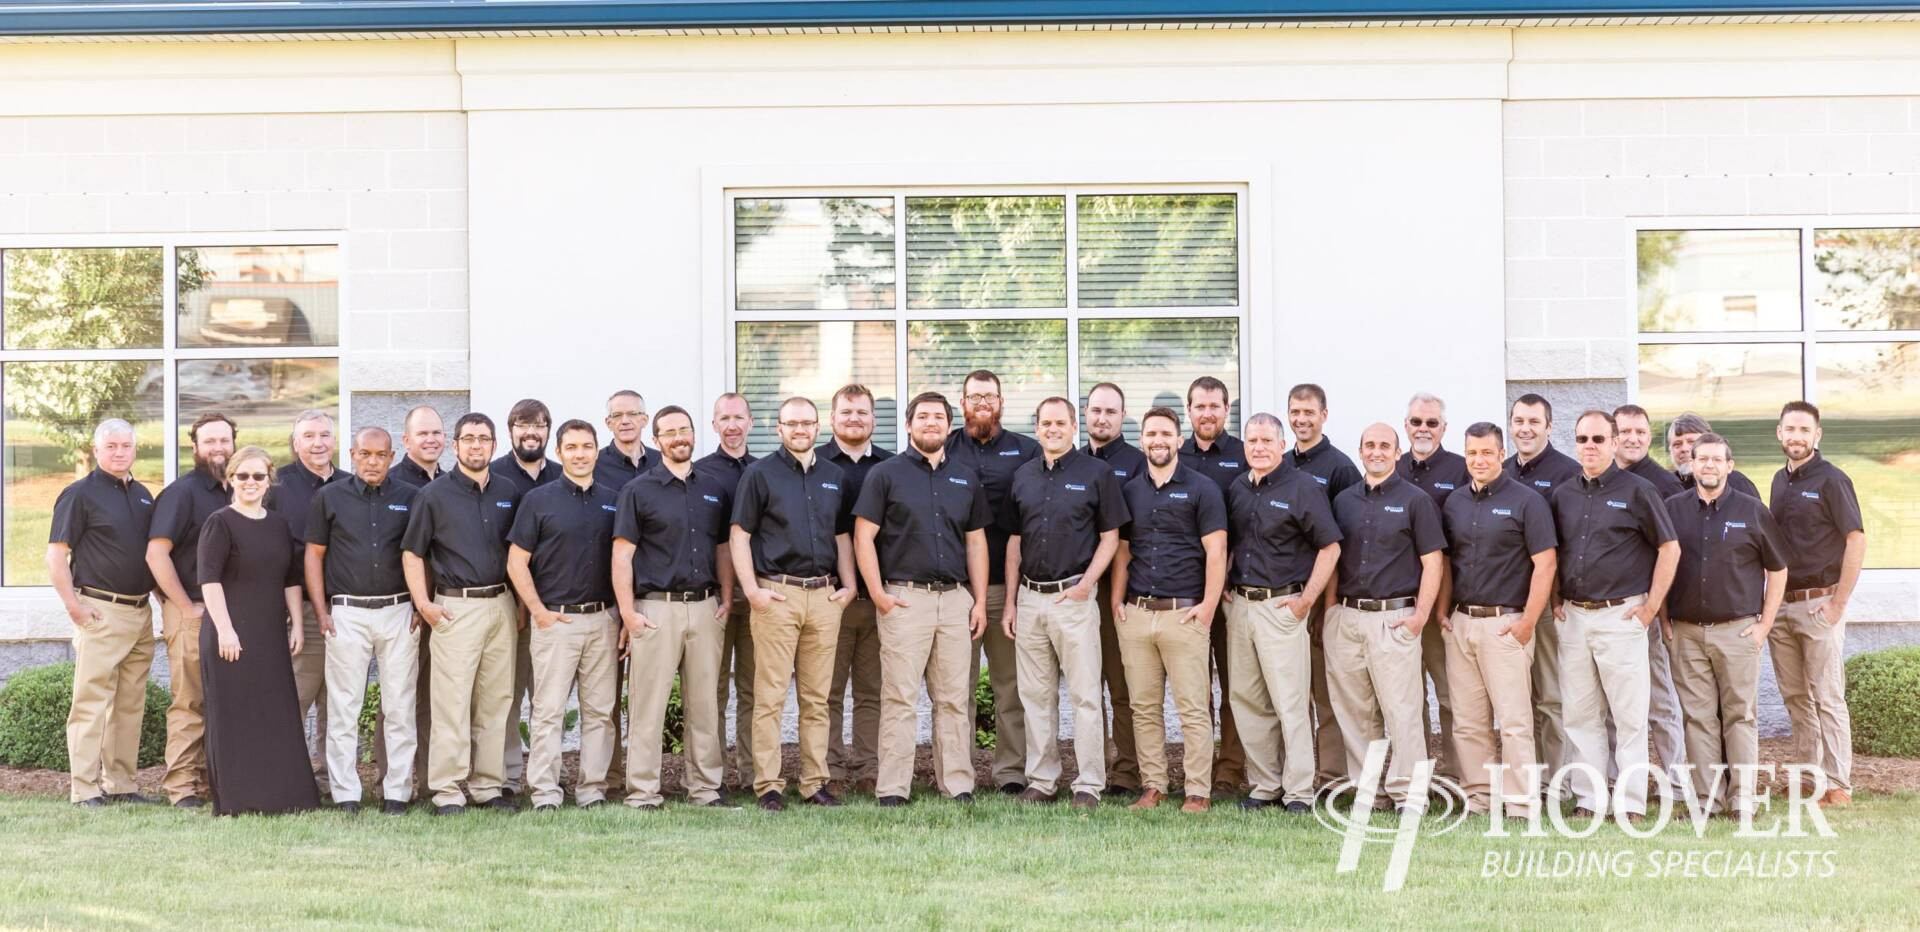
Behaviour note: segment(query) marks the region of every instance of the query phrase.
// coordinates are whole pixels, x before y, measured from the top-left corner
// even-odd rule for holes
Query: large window
[[[91,432],[99,420],[117,416],[133,423],[138,440],[134,476],[155,491],[192,463],[184,429],[203,412],[220,410],[239,424],[238,443],[264,445],[285,463],[292,417],[310,407],[341,416],[339,248],[330,244],[236,245],[232,242],[178,243],[0,246],[0,502],[6,517],[0,528],[0,585],[45,585],[44,555],[54,499],[65,485],[91,468]]]
[[[1004,427],[1030,433],[1037,402],[1054,394],[1079,399],[1101,380],[1121,385],[1135,418],[1153,404],[1181,405],[1186,386],[1199,375],[1215,375],[1234,389],[1233,428],[1238,429],[1245,282],[1243,197],[1235,191],[1047,188],[980,191],[733,192],[729,199],[732,384],[752,402],[756,425],[751,447],[764,452],[778,445],[773,426],[779,399],[801,393],[824,407],[838,386],[857,381],[876,392],[881,443],[899,444],[898,408],[919,391],[940,390],[957,406],[965,373],[989,368],[1002,379]]]
[[[1700,413],[1733,443],[1737,462],[1767,495],[1772,474],[1782,461],[1773,429],[1782,403],[1804,397],[1822,407],[1824,431],[1822,454],[1850,473],[1859,494],[1869,539],[1867,567],[1920,567],[1920,227],[1790,227],[1765,229],[1642,230],[1637,233],[1639,346],[1638,399],[1661,423],[1684,410]]]

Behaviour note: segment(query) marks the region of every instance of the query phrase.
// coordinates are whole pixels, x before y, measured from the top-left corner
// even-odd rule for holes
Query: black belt
[[[690,603],[703,601],[713,597],[716,592],[715,587],[707,587],[703,589],[671,591],[653,591],[641,592],[636,595],[640,601],[652,600],[664,601],[672,603]]]
[[[959,583],[952,580],[925,582],[906,580],[886,580],[884,585],[937,593],[950,591],[959,588]]]
[[[609,603],[602,601],[568,604],[549,604],[545,606],[549,611],[561,614],[589,614],[603,612],[610,608]]]
[[[1591,601],[1572,599],[1565,599],[1565,603],[1587,611],[1592,611],[1624,605],[1629,601],[1628,596],[1614,599]]]
[[[364,609],[384,609],[400,604],[409,600],[409,596],[404,594],[373,597],[361,597],[342,595],[331,596],[330,603],[335,606],[343,606]]]
[[[436,587],[436,594],[443,596],[475,599],[492,597],[503,594],[507,591],[506,583],[497,583],[487,586],[461,588],[449,587]]]
[[[1339,599],[1340,605],[1360,611],[1373,612],[1393,611],[1414,606],[1418,600],[1414,597],[1402,597],[1390,599],[1376,599],[1343,597]]]
[[[1820,587],[1788,591],[1783,598],[1786,603],[1795,603],[1831,595],[1837,592],[1837,586]]]
[[[88,586],[79,586],[80,593],[97,600],[104,601],[119,605],[135,607],[148,607],[150,594],[144,594],[137,596],[127,596]]]
[[[1039,594],[1054,594],[1063,592],[1078,584],[1082,579],[1084,574],[1076,574],[1065,579],[1054,581],[1043,582],[1030,579],[1023,576],[1022,581],[1023,586]]]
[[[771,581],[783,585],[800,588],[806,590],[812,590],[830,587],[834,582],[834,577],[830,575],[824,575],[812,577],[801,577],[782,574],[772,574],[764,577]]]
[[[1141,596],[1129,596],[1126,604],[1150,611],[1174,611],[1193,607],[1199,605],[1199,600],[1190,598],[1172,597],[1160,597],[1148,595]]]
[[[1267,601],[1272,599],[1296,595],[1304,590],[1304,585],[1296,583],[1286,586],[1276,588],[1235,585],[1232,589],[1237,595],[1255,601]]]
[[[1677,624],[1687,624],[1702,627],[1710,627],[1720,625],[1753,621],[1757,620],[1759,616],[1754,614],[1734,618],[1715,620],[1702,620],[1670,619]]]
[[[1475,605],[1463,603],[1456,603],[1455,612],[1472,618],[1489,618],[1522,613],[1523,609],[1509,606],[1493,605]]]

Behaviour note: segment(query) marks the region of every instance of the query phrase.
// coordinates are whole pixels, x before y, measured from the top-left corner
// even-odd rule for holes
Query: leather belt
[[[1189,598],[1171,597],[1146,596],[1129,596],[1126,604],[1150,611],[1168,611],[1179,610],[1193,607],[1199,604],[1199,600]]]
[[[463,588],[443,587],[436,587],[436,594],[443,596],[465,598],[489,598],[505,593],[507,589],[505,582],[487,586]]]
[[[336,606],[343,606],[364,609],[382,609],[391,607],[408,601],[410,597],[406,593],[386,596],[372,597],[362,597],[342,595],[335,595],[330,598],[330,604]]]
[[[703,601],[713,597],[716,592],[716,587],[708,587],[703,589],[693,590],[667,591],[644,591],[637,594],[637,598],[642,601],[651,600],[664,601],[672,603],[690,603]]]
[[[1489,605],[1475,605],[1458,602],[1455,606],[1455,612],[1472,618],[1489,618],[1522,613],[1523,609],[1509,606]]]
[[[549,604],[545,606],[549,611],[561,614],[589,614],[603,612],[609,608],[610,604],[604,601],[567,604]]]
[[[886,586],[905,588],[937,593],[951,591],[958,588],[960,584],[955,581],[941,581],[925,582],[906,580],[891,580],[884,580]]]
[[[1565,603],[1585,610],[1592,611],[1624,605],[1628,602],[1629,598],[1624,597],[1612,599],[1595,601],[1588,601],[1573,599],[1565,599]]]
[[[92,598],[118,605],[144,608],[148,606],[151,594],[144,594],[137,596],[127,596],[88,586],[79,586],[80,593]]]
[[[1727,619],[1698,621],[1682,619],[1669,619],[1675,624],[1687,624],[1702,627],[1707,627],[1752,621],[1756,621],[1760,617],[1756,614]]]
[[[1342,597],[1338,600],[1342,606],[1361,611],[1374,612],[1392,611],[1412,607],[1417,603],[1417,597],[1402,597],[1390,599],[1375,599]]]
[[[763,578],[779,584],[809,590],[827,588],[833,585],[834,577],[830,575],[824,575],[812,577],[801,577],[782,574],[773,574]]]
[[[1303,591],[1305,585],[1298,583],[1276,588],[1235,585],[1232,590],[1239,596],[1255,601],[1263,601],[1295,595]]]
[[[1022,581],[1023,586],[1039,594],[1055,594],[1066,591],[1079,583],[1082,579],[1084,574],[1076,574],[1065,579],[1045,582],[1032,580],[1023,576]]]
[[[1788,591],[1783,598],[1786,603],[1795,603],[1831,595],[1837,592],[1837,586],[1822,587]]]

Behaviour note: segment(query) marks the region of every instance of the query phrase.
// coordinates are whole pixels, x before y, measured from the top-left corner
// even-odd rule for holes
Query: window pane
[[[894,308],[895,282],[895,233],[893,198],[740,198],[734,204],[736,307],[745,310]]]
[[[1181,412],[1183,420],[1186,388],[1195,379],[1209,374],[1226,382],[1233,397],[1227,428],[1237,435],[1241,417],[1238,360],[1238,321],[1234,318],[1083,320],[1079,326],[1080,381],[1082,410],[1090,387],[1104,381],[1118,385],[1127,397],[1129,416],[1124,435],[1130,443],[1138,438],[1138,417],[1152,407],[1162,404]]]
[[[1766,496],[1778,446],[1774,433],[1779,408],[1785,401],[1804,397],[1800,343],[1783,344],[1649,345],[1640,346],[1639,403],[1652,414],[1654,435],[1664,438],[1667,421],[1688,410],[1707,418],[1715,430],[1728,438],[1743,469]],[[1671,467],[1670,457],[1661,460]]]
[[[829,406],[833,393],[850,382],[863,385],[873,393],[875,412],[874,442],[889,449],[895,448],[898,399],[895,389],[895,324],[890,321],[828,321],[824,322],[743,322],[736,325],[736,390],[747,398],[755,417],[748,447],[757,455],[769,454],[780,446],[776,426],[779,403],[798,394],[813,399],[820,411],[819,443],[831,439]]]
[[[1814,304],[1815,327],[1824,330],[1895,330],[1920,329],[1920,229],[1899,229],[1816,230],[1814,239],[1815,267],[1820,279]]]
[[[92,433],[99,421],[115,416],[134,423],[137,441],[134,476],[156,494],[163,483],[163,365],[157,361],[11,362],[4,365],[4,416],[0,428],[4,436],[4,585],[46,585],[45,554],[53,504],[60,490],[91,468]]]
[[[908,306],[914,308],[1063,307],[1066,300],[1064,198],[1059,196],[907,198]]]
[[[65,248],[57,249],[8,249],[0,259],[0,274],[5,280],[0,292],[0,318],[4,318],[4,344],[6,349],[103,349],[158,348],[163,336],[161,306],[163,302],[162,249]]]
[[[1868,540],[1867,567],[1920,568],[1920,342],[1884,343],[1818,344],[1816,354],[1823,427],[1822,453],[1852,477],[1861,505]]]
[[[307,409],[321,409],[336,418],[335,445],[345,442],[338,425],[340,396],[338,361],[333,359],[219,359],[211,360],[183,360],[177,363],[177,420],[182,429],[177,461],[181,472],[193,468],[191,446],[185,441],[185,428],[204,412],[219,411],[237,423],[236,448],[256,444],[271,452],[277,467],[292,461],[289,443],[294,418]]]
[[[339,344],[339,249],[335,246],[188,247],[176,250],[178,344],[188,347],[301,346],[330,346]]]
[[[1238,303],[1237,225],[1236,196],[1231,194],[1085,195],[1077,199],[1078,295],[1082,307],[1230,306]]]
[[[994,371],[1002,383],[1002,423],[1004,428],[1023,433],[1032,433],[1033,414],[1040,401],[1049,396],[1068,396],[1065,320],[910,321],[908,333],[908,400],[923,391],[939,391],[957,409],[951,413],[959,423],[964,378],[969,371],[982,368]]]
[[[1645,332],[1748,331],[1797,330],[1801,327],[1799,237],[1798,230],[1730,230],[1722,231],[1641,231],[1638,236],[1639,328]]]

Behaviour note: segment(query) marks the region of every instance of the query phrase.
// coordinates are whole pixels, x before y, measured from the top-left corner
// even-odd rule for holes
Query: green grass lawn
[[[290,925],[526,927],[741,926],[1080,927],[1117,925],[1552,926],[1835,925],[1852,928],[1911,926],[1920,894],[1910,852],[1920,825],[1920,795],[1872,796],[1828,815],[1838,838],[1737,839],[1730,823],[1714,822],[1703,840],[1681,824],[1652,840],[1633,840],[1609,825],[1587,840],[1483,838],[1484,818],[1417,843],[1405,890],[1381,892],[1390,845],[1368,845],[1357,872],[1335,874],[1341,839],[1307,816],[1242,813],[1228,806],[1203,816],[1126,812],[1116,804],[1082,817],[1062,806],[1036,811],[997,797],[970,809],[925,799],[904,810],[882,810],[858,799],[838,811],[701,811],[675,805],[651,816],[618,808],[507,816],[476,813],[456,819],[315,813],[295,817],[222,819],[147,806],[86,812],[47,798],[0,798],[0,927],[200,927]],[[1644,876],[1648,852],[1726,850],[1761,853],[1831,849],[1832,877],[1718,879]],[[1482,864],[1488,851],[1629,851],[1641,869],[1631,878],[1481,879]]]

